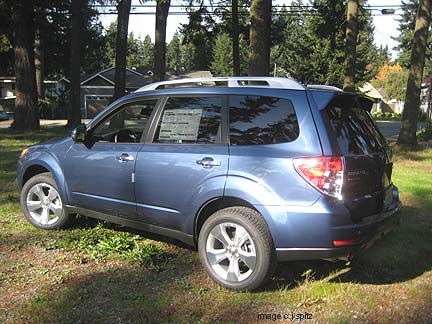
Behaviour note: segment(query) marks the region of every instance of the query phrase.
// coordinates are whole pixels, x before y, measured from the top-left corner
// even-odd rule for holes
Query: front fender
[[[59,193],[61,197],[64,204],[69,204],[71,200],[70,201],[70,196],[64,175],[63,171],[58,160],[54,155],[49,152],[45,150],[37,150],[27,154],[18,161],[17,174],[17,184],[19,189],[21,190],[24,184],[24,177],[27,171],[31,168],[36,166],[43,167],[51,173],[58,187]]]

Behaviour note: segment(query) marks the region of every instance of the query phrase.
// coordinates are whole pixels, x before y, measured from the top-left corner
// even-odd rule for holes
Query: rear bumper
[[[354,244],[345,245],[340,247],[294,248],[276,248],[277,257],[279,261],[309,260],[318,259],[332,259],[345,258],[349,259],[357,253],[370,247],[378,240],[391,231],[399,223],[401,206],[398,201],[393,208],[386,212],[363,219],[361,223],[335,227],[332,230],[332,235],[335,240],[354,239]]]

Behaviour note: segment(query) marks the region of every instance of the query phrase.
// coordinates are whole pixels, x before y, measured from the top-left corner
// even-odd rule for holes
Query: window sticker
[[[202,109],[176,109],[174,110],[165,110],[162,120],[159,136],[159,140],[164,141],[191,141],[196,142],[198,137],[198,132],[200,124],[202,113]]]

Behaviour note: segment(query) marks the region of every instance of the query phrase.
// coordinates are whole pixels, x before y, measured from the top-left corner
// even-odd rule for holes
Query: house
[[[93,118],[97,113],[103,109],[110,103],[111,103],[114,92],[115,82],[114,83],[115,75],[115,68],[112,67],[107,69],[100,71],[90,75],[85,75],[81,76],[80,90],[80,96],[81,114],[83,118]],[[134,70],[127,68],[126,71],[126,91],[129,93],[134,91],[142,86],[152,82],[152,79],[150,75],[144,75]]]
[[[15,94],[16,78],[14,77],[0,77],[0,110],[6,111],[9,112],[14,110],[15,98]]]
[[[403,109],[403,102],[399,101],[395,99],[389,100],[386,99],[386,93],[385,89],[381,88],[377,89],[370,83],[366,82],[363,86],[359,88],[359,91],[374,99],[375,101],[371,111],[373,113],[377,112],[396,113],[401,113]]]
[[[14,110],[16,95],[16,77],[0,77],[0,110],[4,110],[9,112],[13,112]],[[45,91],[45,96],[50,99],[55,99],[51,101],[52,109],[57,111],[57,102],[62,92],[66,91],[65,79],[69,83],[67,79],[63,78],[58,81],[46,80],[44,81]]]
[[[82,118],[92,118],[110,103],[111,103],[114,92],[115,80],[115,67],[112,67],[95,73],[91,75],[83,75],[81,78],[81,87],[80,98]],[[134,69],[126,68],[126,92],[130,93],[145,85],[149,84],[153,82],[152,78],[153,74],[151,71],[145,70],[138,71]],[[213,75],[208,71],[193,71],[180,75],[167,74],[167,79],[189,78],[204,77],[210,77]]]
[[[111,67],[101,71],[87,75],[82,75],[80,79],[80,105],[82,118],[92,118],[111,103],[113,98],[115,83],[115,67]],[[70,82],[67,78],[63,77],[56,81],[44,81],[46,97],[50,99],[50,107],[48,107],[50,118],[66,118],[68,102],[67,98],[70,87]],[[145,70],[138,71],[134,69],[126,68],[126,92],[130,93],[145,85],[153,82],[151,71]],[[13,76],[9,78],[0,78],[0,88],[1,90],[0,103],[7,98],[9,100],[12,112],[15,101],[15,88],[16,80]],[[208,71],[191,71],[181,75],[167,74],[167,80],[183,78],[211,77],[213,75]]]

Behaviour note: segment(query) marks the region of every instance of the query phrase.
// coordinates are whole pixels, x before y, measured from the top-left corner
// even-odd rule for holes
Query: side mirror
[[[72,130],[71,136],[74,142],[85,142],[85,141],[87,137],[87,130],[85,125],[83,124],[76,127],[76,128]]]

